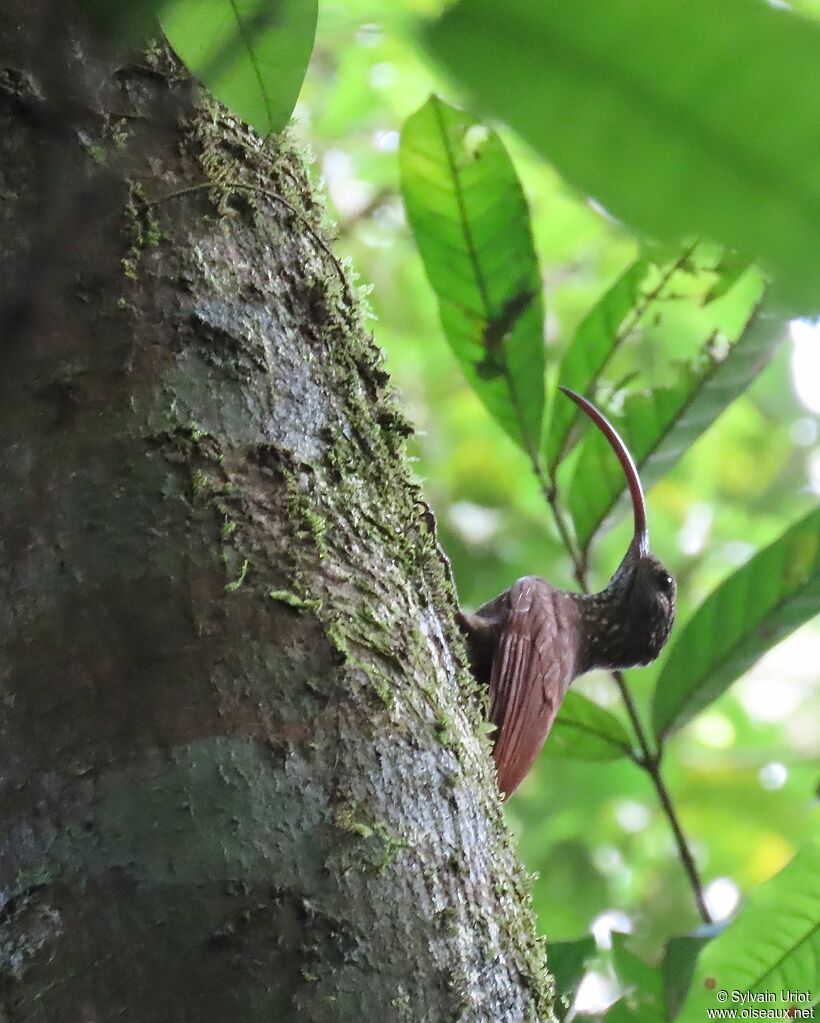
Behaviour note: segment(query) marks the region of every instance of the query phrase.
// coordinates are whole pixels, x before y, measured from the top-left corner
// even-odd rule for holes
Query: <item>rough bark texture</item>
[[[551,1019],[550,986],[520,872],[509,846],[480,725],[480,712],[453,628],[453,596],[402,451],[406,431],[348,282],[321,240],[321,219],[299,156],[285,138],[261,142],[225,112],[203,99],[161,47],[138,61],[117,60],[83,35],[60,0],[4,0],[0,17],[0,276],[2,280],[0,382],[0,1022],[100,1021],[510,1021]]]

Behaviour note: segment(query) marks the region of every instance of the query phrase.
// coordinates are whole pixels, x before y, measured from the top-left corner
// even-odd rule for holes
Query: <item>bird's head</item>
[[[610,618],[617,623],[604,649],[608,651],[608,668],[623,668],[648,664],[656,659],[667,642],[674,622],[676,585],[672,576],[655,556],[650,553],[638,557],[625,559],[601,596],[603,605],[608,605]]]
[[[674,623],[676,586],[673,577],[650,551],[645,502],[637,467],[623,440],[605,416],[584,397],[562,386],[562,391],[576,403],[602,432],[622,466],[632,499],[634,522],[633,538],[621,563],[606,588],[599,593],[581,598],[579,604],[585,626],[581,662],[584,671],[594,667],[623,668],[647,664],[655,660],[666,643]]]

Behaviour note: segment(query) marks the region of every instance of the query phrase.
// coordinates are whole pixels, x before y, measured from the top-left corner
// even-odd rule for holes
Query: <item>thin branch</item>
[[[145,203],[151,208],[167,201],[210,189],[221,189],[225,191],[245,191],[264,196],[282,206],[299,221],[332,263],[345,290],[346,297],[352,302],[353,298],[344,268],[329,246],[306,217],[281,195],[261,186],[230,181],[221,181],[217,182],[201,182],[149,200]]]
[[[341,221],[338,227],[338,238],[341,239],[349,236],[358,224],[371,218],[379,209],[396,196],[395,190],[385,185],[376,192],[363,208]]]
[[[711,923],[712,919],[705,902],[702,882],[670,793],[661,773],[661,749],[654,750],[642,723],[633,696],[623,672],[615,670],[610,673],[618,688],[640,751],[632,757],[633,761],[650,776],[662,810],[668,821],[674,837],[680,862],[689,882],[699,914],[704,923]],[[591,592],[588,585],[586,555],[576,548],[559,504],[556,480],[546,478],[540,465],[533,459],[533,467],[541,485],[543,495],[551,510],[561,539],[572,561],[576,580],[583,593]]]
[[[706,905],[703,890],[703,884],[670,794],[663,779],[660,768],[660,753],[653,758],[644,761],[642,765],[652,779],[659,801],[672,829],[681,863],[691,886],[699,914],[704,923],[708,924],[712,923],[712,917]],[[624,689],[628,692],[624,679]]]

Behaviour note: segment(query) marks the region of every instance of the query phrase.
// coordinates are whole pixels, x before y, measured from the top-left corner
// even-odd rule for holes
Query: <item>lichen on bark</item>
[[[117,57],[57,0],[11,0],[0,14],[0,164],[4,201],[0,446],[0,643],[0,1020],[272,1020],[547,1021],[552,995],[521,872],[510,849],[483,735],[481,696],[474,691],[453,620],[454,600],[423,502],[405,463],[405,421],[363,320],[358,296],[328,246],[322,212],[297,149],[285,136],[262,141],[199,92],[161,44],[140,60]]]

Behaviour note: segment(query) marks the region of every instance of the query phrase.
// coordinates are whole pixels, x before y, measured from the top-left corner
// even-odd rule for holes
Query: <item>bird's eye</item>
[[[656,576],[656,583],[660,591],[666,594],[672,593],[675,584],[672,576],[664,570],[660,570]]]

